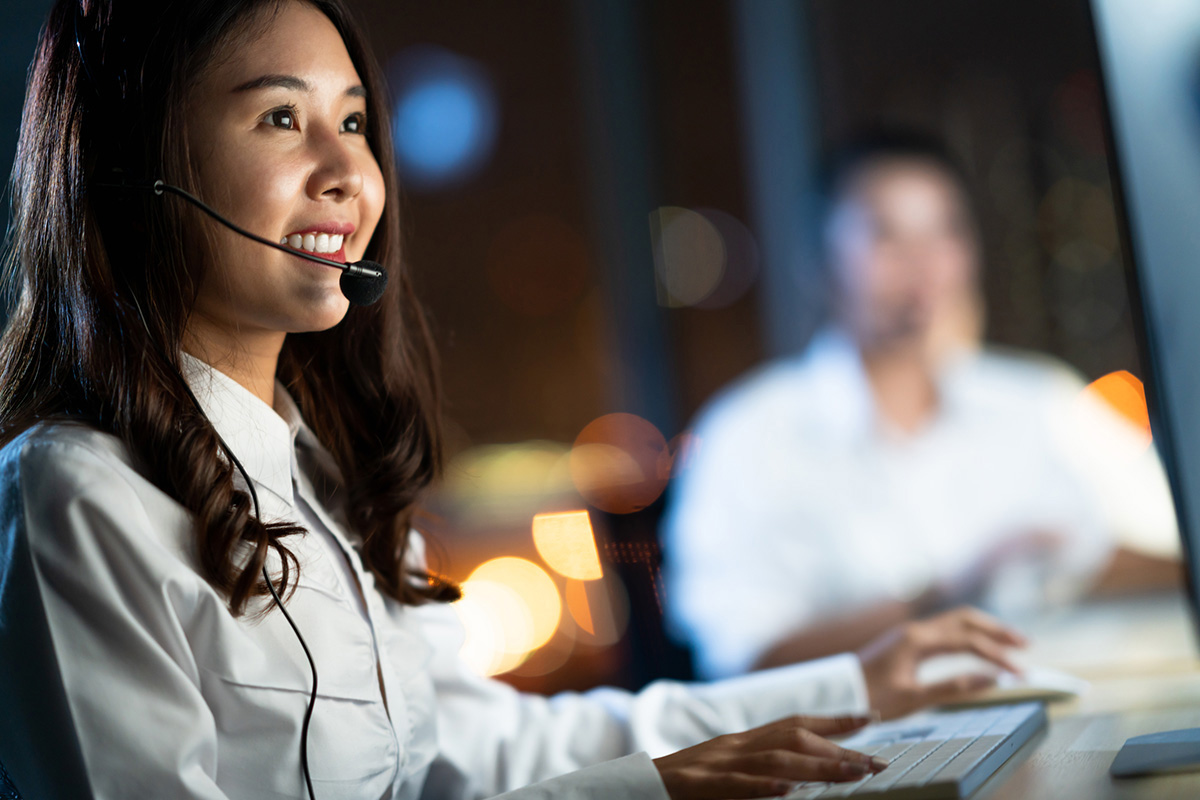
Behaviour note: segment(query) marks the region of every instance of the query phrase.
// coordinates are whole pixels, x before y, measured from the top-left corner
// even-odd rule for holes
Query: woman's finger
[[[844,748],[803,727],[774,729],[763,736],[746,741],[747,751],[783,751],[872,766],[882,769],[887,763],[872,761],[871,757],[860,752]]]
[[[836,782],[861,779],[869,774],[880,772],[887,764],[879,760],[875,763],[868,757],[845,759],[798,753],[784,749],[761,751],[745,754],[732,765],[738,772],[759,775],[765,775],[797,781],[825,781]]]

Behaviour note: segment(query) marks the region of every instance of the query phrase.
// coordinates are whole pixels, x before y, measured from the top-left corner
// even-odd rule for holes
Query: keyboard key
[[[1003,742],[1005,737],[1001,735],[991,735],[981,737],[975,740],[944,767],[937,776],[937,782],[958,782],[961,778],[965,777],[970,770]]]
[[[928,782],[931,778],[970,746],[974,740],[969,738],[958,738],[945,741],[933,752],[905,774],[893,785],[894,787],[921,786]],[[937,779],[941,782],[940,774]]]

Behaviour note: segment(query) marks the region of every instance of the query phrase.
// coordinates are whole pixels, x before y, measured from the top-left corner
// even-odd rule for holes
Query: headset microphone
[[[324,258],[285,246],[240,228],[190,193],[178,187],[156,180],[151,188],[159,197],[168,192],[188,201],[220,223],[243,236],[265,245],[298,257],[341,270],[342,274],[339,283],[343,295],[353,304],[363,306],[373,304],[382,297],[388,282],[388,275],[380,264],[366,260],[344,263]]]

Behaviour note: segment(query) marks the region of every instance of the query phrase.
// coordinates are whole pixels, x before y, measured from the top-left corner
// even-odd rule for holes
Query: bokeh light
[[[659,304],[668,307],[682,307],[695,305],[713,293],[721,283],[726,267],[726,250],[722,234],[711,221],[699,212],[679,207],[665,206],[652,211],[650,217],[651,237],[659,296]]]
[[[753,234],[739,219],[725,212],[713,209],[701,208],[696,210],[711,222],[721,236],[725,251],[725,265],[720,281],[708,295],[694,304],[698,308],[710,309],[727,307],[743,297],[756,281],[759,273],[759,249]]]
[[[615,644],[624,634],[628,626],[629,616],[628,598],[620,581],[611,577],[602,581],[585,581],[568,580],[564,592],[567,608],[578,629],[576,639],[583,643],[595,646],[609,646]]]
[[[1104,401],[1143,434],[1147,446],[1152,442],[1152,436],[1144,386],[1138,378],[1127,371],[1122,370],[1107,374],[1089,384],[1085,391],[1090,394]]]
[[[532,534],[538,553],[549,566],[563,576],[581,581],[597,580],[603,576],[593,531],[587,510],[537,514],[533,517]]]
[[[640,510],[653,503],[662,493],[670,476],[672,459],[665,437],[652,423],[633,414],[615,413],[602,416],[587,425],[577,437],[569,459],[570,474],[577,490],[593,506],[609,513],[627,514]]]
[[[466,631],[466,638],[460,653],[464,660],[481,674],[494,675],[513,669],[533,651],[547,643],[555,633],[562,615],[562,602],[553,580],[545,570],[527,559],[504,555],[490,560],[476,568],[462,584],[462,597],[454,606]]]
[[[588,267],[587,247],[583,237],[563,220],[547,215],[532,215],[517,219],[507,224],[492,241],[485,262],[485,269],[489,283],[501,302],[514,311],[531,316],[546,316],[566,308],[580,296],[587,283]]]
[[[453,508],[460,521],[490,525],[499,524],[525,526],[531,514],[562,498],[573,498],[577,495],[569,470],[569,445],[543,440],[530,440],[511,444],[476,445],[455,455],[448,464],[445,478],[438,490],[437,501],[444,506]]]
[[[453,604],[464,630],[465,636],[459,657],[480,675],[493,675],[509,671],[521,663],[530,651],[528,645],[533,639],[533,622],[531,613],[518,592],[510,586],[490,581],[477,580],[461,583],[462,597]]]
[[[755,238],[741,221],[729,214],[715,209],[690,209],[666,205],[650,213],[650,226],[659,304],[668,307],[722,308],[739,300],[754,283],[758,274],[759,253]]]
[[[425,45],[410,47],[392,59],[388,67],[388,79],[393,91],[393,127],[395,152],[406,188],[429,189],[453,185],[476,173],[489,158],[495,143],[498,111],[494,91],[483,67],[473,61],[438,47]]]

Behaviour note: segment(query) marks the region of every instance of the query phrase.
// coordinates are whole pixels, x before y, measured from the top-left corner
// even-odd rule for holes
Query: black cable
[[[192,194],[181,188],[168,184],[161,180],[155,180],[151,188],[156,194],[161,195],[166,192],[182,197],[190,202],[209,216],[240,234],[263,244],[292,255],[297,255],[294,249],[248,231],[235,224]],[[355,267],[355,264],[349,264],[326,259],[311,253],[305,253],[308,259],[345,271]]]
[[[307,747],[309,726],[317,696],[318,678],[315,662],[303,636],[281,599],[269,576],[265,564],[262,569],[262,575],[275,602],[295,634],[309,663],[312,676],[312,690],[302,723],[301,742],[300,751],[303,773],[310,800],[316,800],[308,764]],[[254,508],[255,517],[261,522],[262,518],[257,494],[250,476],[240,461],[214,428],[214,433],[221,448],[245,480]],[[183,387],[195,408],[202,416],[207,417],[202,407],[185,380],[180,376]]]

